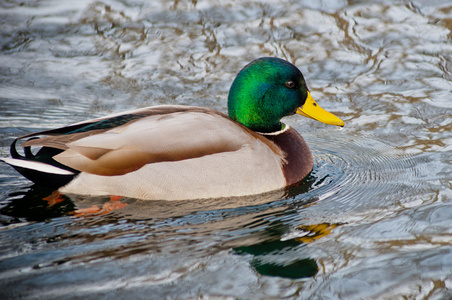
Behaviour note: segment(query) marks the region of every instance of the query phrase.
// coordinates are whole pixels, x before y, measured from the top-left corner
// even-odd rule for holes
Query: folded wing
[[[132,111],[128,113],[84,122],[69,126],[70,130],[59,129],[40,133],[43,137],[32,139],[22,144],[26,149],[33,146],[41,146],[45,149],[57,149],[62,150],[51,158],[61,166],[82,172],[100,175],[121,175],[131,172],[151,163],[167,161],[177,161],[195,158],[217,153],[235,151],[252,141],[259,139],[257,135],[222,114],[210,109],[175,106],[162,106]]]

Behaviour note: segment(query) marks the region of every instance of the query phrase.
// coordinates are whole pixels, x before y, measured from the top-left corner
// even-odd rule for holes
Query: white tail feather
[[[27,169],[30,169],[46,173],[62,175],[74,175],[74,173],[70,171],[63,169],[47,164],[39,162],[23,160],[11,158],[0,158],[0,159],[9,165]]]

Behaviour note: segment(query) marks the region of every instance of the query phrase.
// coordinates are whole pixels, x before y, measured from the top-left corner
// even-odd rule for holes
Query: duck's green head
[[[262,132],[274,132],[282,129],[281,118],[296,113],[312,118],[327,124],[342,126],[344,125],[343,121],[337,117],[321,108],[312,98],[307,87],[303,76],[299,69],[290,63],[284,60],[276,58],[260,58],[252,62],[243,68],[239,73],[231,86],[228,98],[228,105],[229,117],[255,131]]]

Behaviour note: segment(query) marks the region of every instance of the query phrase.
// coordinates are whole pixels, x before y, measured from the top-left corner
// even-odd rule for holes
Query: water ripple
[[[314,206],[306,208],[302,213],[308,216],[313,223],[317,219],[339,222],[345,220],[349,216],[366,210],[377,209],[387,210],[399,205],[405,201],[410,201],[406,198],[425,188],[417,167],[418,159],[407,155],[389,145],[374,139],[368,139],[361,137],[356,142],[343,137],[339,139],[330,135],[327,144],[323,138],[309,137],[307,139],[311,146],[315,158],[314,177],[328,181],[328,185],[323,183],[318,187],[315,183],[313,189],[306,194],[299,195],[298,198],[311,197],[318,199]]]
[[[9,298],[100,298],[196,298],[223,297],[259,299],[280,298],[308,299],[427,298],[450,298],[452,192],[451,187],[452,128],[451,117],[452,65],[451,61],[452,13],[450,0],[376,1],[228,1],[197,1],[85,0],[81,1],[1,1],[0,58],[0,154],[7,157],[12,139],[28,132],[67,124],[108,113],[156,104],[184,104],[211,107],[225,112],[228,89],[236,73],[248,62],[260,56],[277,56],[295,63],[305,75],[313,96],[324,107],[347,121],[343,131],[326,130],[324,125],[293,118],[288,122],[306,138],[315,157],[314,171],[304,182],[288,190],[241,199],[222,199],[172,203],[123,199],[128,207],[105,215],[74,217],[72,211],[94,205],[101,206],[110,199],[71,196],[61,203],[50,205],[42,199],[52,192],[31,186],[9,167],[0,164],[0,260],[1,294]]]

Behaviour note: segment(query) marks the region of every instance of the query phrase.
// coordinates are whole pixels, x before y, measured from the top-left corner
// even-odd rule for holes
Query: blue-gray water
[[[109,198],[69,196],[59,203],[43,200],[53,192],[35,187],[6,165],[0,164],[0,299],[65,299],[69,298],[170,299],[452,299],[452,4],[447,0],[415,1],[215,1],[145,1],[141,0],[103,1],[48,1],[4,1],[0,3],[0,156],[8,156],[10,142],[17,136],[127,109],[160,104],[180,104],[206,106],[225,112],[228,89],[237,72],[250,61],[260,56],[277,56],[291,61],[301,69],[314,97],[320,105],[344,119],[346,126],[341,130],[298,116],[284,119],[304,136],[316,157],[313,173],[303,184],[285,194],[275,193],[237,200],[223,199],[186,202],[123,200],[128,206],[107,214],[92,216],[75,216],[75,210],[105,203]]]

